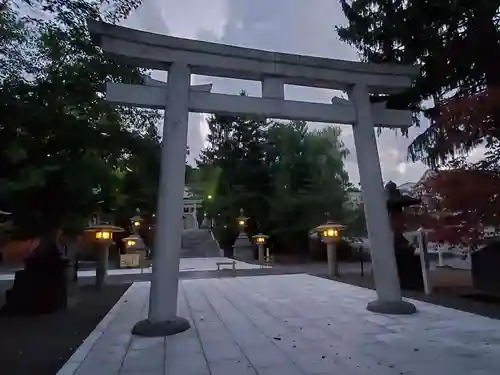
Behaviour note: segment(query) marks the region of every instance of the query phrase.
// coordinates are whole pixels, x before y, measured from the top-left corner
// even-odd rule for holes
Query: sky
[[[345,24],[346,20],[337,0],[147,0],[122,25],[155,33],[167,34],[173,36],[282,52],[350,60],[358,60],[356,50],[338,39],[335,26]],[[407,159],[407,148],[411,141],[424,129],[412,127],[407,138],[389,129],[384,130],[377,140],[383,178],[386,183],[391,180],[399,184],[418,181],[427,167],[419,162],[413,163]],[[214,83],[212,92],[236,94],[243,89],[251,96],[260,96],[260,83],[239,80],[194,76],[191,84]],[[190,114],[189,122],[188,141],[191,153],[188,161],[192,163],[204,146],[208,128],[203,114]],[[332,97],[339,94],[331,90],[287,86],[285,92],[286,99],[329,103]],[[359,177],[352,128],[348,125],[342,125],[342,140],[350,151],[345,163],[351,181],[355,184],[359,183]],[[153,72],[153,78],[166,80],[166,72]],[[311,129],[327,126],[327,124],[309,123]]]

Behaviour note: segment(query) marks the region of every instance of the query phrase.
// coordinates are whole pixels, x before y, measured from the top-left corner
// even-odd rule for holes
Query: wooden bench
[[[217,267],[217,271],[220,272],[221,270],[221,266],[231,266],[233,274],[235,274],[236,270],[236,262],[234,261],[226,261],[224,262],[216,262]]]

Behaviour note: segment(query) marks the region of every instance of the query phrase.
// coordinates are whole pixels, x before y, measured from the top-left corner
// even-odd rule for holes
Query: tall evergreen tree
[[[347,27],[337,27],[340,38],[358,48],[364,61],[410,64],[421,64],[421,74],[413,88],[402,94],[390,98],[391,105],[402,107],[411,106],[416,109],[422,100],[432,99],[435,104],[424,111],[432,123],[410,146],[409,151],[414,160],[421,158],[433,167],[447,160],[458,152],[467,152],[483,141],[488,149],[497,151],[499,147],[498,113],[491,103],[497,99],[500,76],[497,66],[500,57],[499,0],[446,0],[442,1],[424,0],[340,0],[344,12],[349,22]],[[479,107],[475,104],[473,110],[464,110],[464,100],[469,104],[490,103]]]
[[[268,215],[268,200],[270,184],[270,175],[264,159],[265,155],[265,122],[251,118],[236,116],[214,116],[210,117],[208,123],[210,132],[207,139],[208,147],[202,152],[198,162],[199,169],[206,173],[210,187],[210,193],[213,197],[207,208],[208,215],[222,225],[227,227],[224,236],[231,245],[236,232],[236,218],[239,214],[240,207],[244,209],[246,215],[250,217],[249,223],[251,232],[265,227]],[[217,181],[212,181],[215,176]]]

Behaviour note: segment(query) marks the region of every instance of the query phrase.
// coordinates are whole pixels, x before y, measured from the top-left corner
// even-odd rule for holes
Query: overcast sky
[[[182,37],[275,51],[352,60],[357,60],[357,54],[355,50],[339,40],[334,27],[346,22],[337,0],[144,0],[143,6],[133,13],[124,25],[142,30]],[[417,181],[426,169],[422,163],[412,163],[407,160],[407,146],[422,129],[411,129],[409,139],[386,129],[378,138],[378,145],[384,181],[392,180],[399,184],[410,181]],[[193,77],[193,83],[214,83],[213,92],[237,94],[242,88],[253,96],[260,95],[260,84],[253,82],[205,77]],[[203,147],[208,130],[203,115],[190,114],[188,141],[191,150],[190,163],[194,159]],[[285,94],[287,99],[329,103],[335,91],[295,87],[287,87]],[[351,126],[342,126],[342,139],[351,152],[346,161],[346,167],[353,183],[359,183],[359,177]],[[164,79],[163,74],[154,71],[154,78]],[[321,127],[325,124],[309,123],[310,128]]]

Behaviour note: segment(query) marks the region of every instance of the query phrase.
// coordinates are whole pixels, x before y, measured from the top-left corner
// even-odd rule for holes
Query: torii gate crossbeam
[[[163,336],[177,333],[189,328],[188,321],[177,316],[177,300],[181,228],[182,200],[184,184],[185,152],[189,111],[230,114],[249,114],[261,117],[352,124],[368,229],[374,276],[378,299],[368,304],[368,309],[377,312],[397,314],[409,314],[417,311],[411,303],[402,300],[386,203],[375,134],[374,125],[393,127],[408,127],[412,125],[410,112],[389,110],[382,104],[370,104],[369,93],[395,93],[411,87],[413,78],[419,74],[419,68],[412,66],[379,65],[257,50],[178,38],[130,29],[101,22],[89,21],[88,26],[94,41],[100,44],[104,52],[113,59],[140,67],[168,71],[168,83],[148,82],[144,85],[107,84],[107,99],[118,104],[168,109],[164,120],[156,235],[148,319],[138,322],[132,333],[148,336]],[[190,86],[191,74],[256,80],[262,82],[262,99],[211,93],[208,86]],[[343,90],[348,93],[349,101],[334,99],[331,104],[313,103],[285,100],[284,85],[289,84]]]

